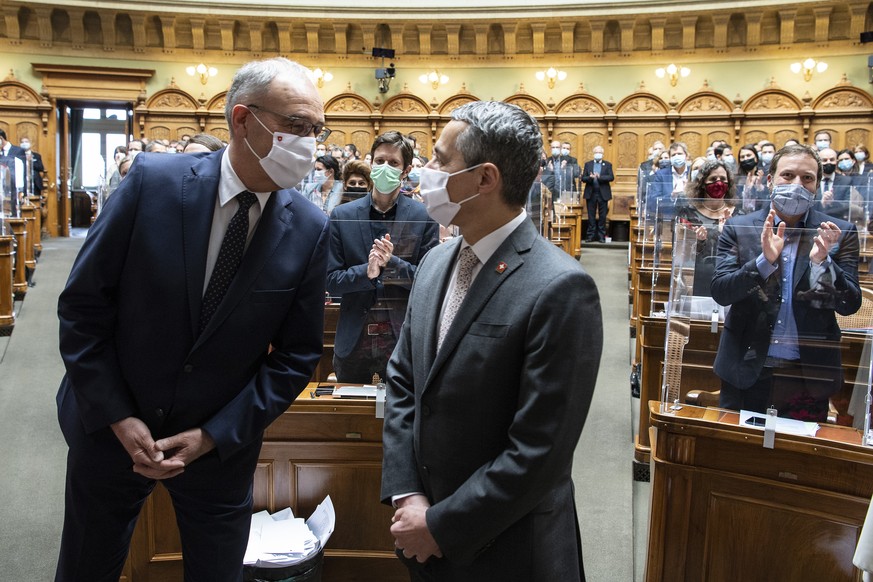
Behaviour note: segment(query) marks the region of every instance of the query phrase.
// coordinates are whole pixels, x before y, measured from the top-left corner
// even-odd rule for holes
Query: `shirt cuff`
[[[777,265],[772,264],[767,260],[762,252],[756,259],[756,263],[757,269],[760,275],[763,279],[767,279],[771,275],[778,269]]]
[[[402,499],[415,495],[424,495],[420,492],[410,492],[402,494],[394,495],[391,497],[392,502],[392,506],[397,509],[397,502]]]

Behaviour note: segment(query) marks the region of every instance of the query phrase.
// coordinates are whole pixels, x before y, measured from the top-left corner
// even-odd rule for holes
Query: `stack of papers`
[[[252,515],[249,539],[243,562],[246,565],[261,567],[285,567],[305,561],[315,555],[324,548],[335,527],[335,513],[329,495],[316,509],[308,520],[294,517],[291,509],[287,508],[271,515],[265,510]]]

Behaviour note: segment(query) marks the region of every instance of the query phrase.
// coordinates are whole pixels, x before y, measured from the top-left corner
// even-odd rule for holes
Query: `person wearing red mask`
[[[735,195],[735,183],[733,174],[723,160],[708,160],[700,168],[695,178],[689,181],[685,191],[686,201],[677,205],[677,221],[694,231],[697,241],[693,292],[695,296],[710,296],[710,285],[714,269],[717,243],[721,229],[725,221],[738,212],[739,207]]]

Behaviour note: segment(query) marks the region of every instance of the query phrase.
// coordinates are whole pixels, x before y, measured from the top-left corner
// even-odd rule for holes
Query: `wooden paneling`
[[[672,413],[662,413],[657,402],[648,407],[656,437],[652,455],[654,466],[646,580],[650,582],[763,580],[778,582],[799,580],[860,581],[860,574],[851,561],[873,488],[873,452],[861,446],[859,433],[851,429],[836,427],[821,430],[827,440],[778,434],[774,449],[764,449],[762,430],[737,426],[738,414],[691,407]]]
[[[337,514],[337,525],[325,552],[324,582],[349,580],[389,582],[409,579],[405,569],[395,557],[389,527],[393,509],[380,503],[381,467],[381,420],[375,418],[375,404],[371,401],[340,400],[327,397],[313,399],[308,388],[287,412],[268,427],[255,474],[254,491],[254,510],[276,511],[290,506],[297,516],[308,517],[326,495],[330,495]],[[128,563],[131,573],[130,582],[171,582],[182,579],[181,548],[170,499],[164,488],[159,485],[147,501],[135,532]]]

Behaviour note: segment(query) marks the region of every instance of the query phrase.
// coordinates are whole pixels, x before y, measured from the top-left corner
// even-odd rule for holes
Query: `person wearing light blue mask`
[[[826,131],[820,131],[815,134],[815,144],[816,148],[820,151],[831,147],[832,139],[831,134]]]
[[[415,200],[422,201],[419,193],[419,182],[422,168],[424,164],[421,159],[413,156],[410,170],[403,182],[401,189],[401,194],[414,198]]]
[[[343,193],[343,182],[339,179],[340,167],[336,159],[331,156],[321,156],[316,159],[311,181],[305,183],[301,193],[328,215],[336,205],[340,203]]]
[[[855,224],[828,216],[814,208],[822,172],[822,162],[816,149],[801,145],[786,146],[774,156],[768,178],[771,195],[770,207],[726,221],[718,243],[716,268],[711,287],[712,297],[721,305],[729,307],[713,369],[722,380],[719,407],[763,413],[773,404],[779,416],[821,422],[827,419],[829,397],[843,385],[840,349],[840,331],[834,313],[846,316],[855,313],[862,303],[858,277],[859,238]]]
[[[386,365],[395,345],[404,316],[410,287],[419,262],[427,251],[438,244],[439,230],[422,203],[401,194],[401,185],[412,169],[413,147],[410,139],[396,131],[389,131],[377,137],[371,148],[372,163],[370,175],[373,185],[372,191],[357,199],[337,206],[330,215],[331,243],[326,286],[330,295],[339,299],[342,305],[334,345],[333,369],[339,382],[359,384],[372,382],[374,373],[386,379]]]
[[[670,167],[659,170],[655,175],[646,197],[646,214],[653,218],[659,217],[664,218],[671,218],[675,211],[675,202],[683,193],[690,176],[690,170],[688,159],[687,146],[682,142],[675,142],[668,148]]]

